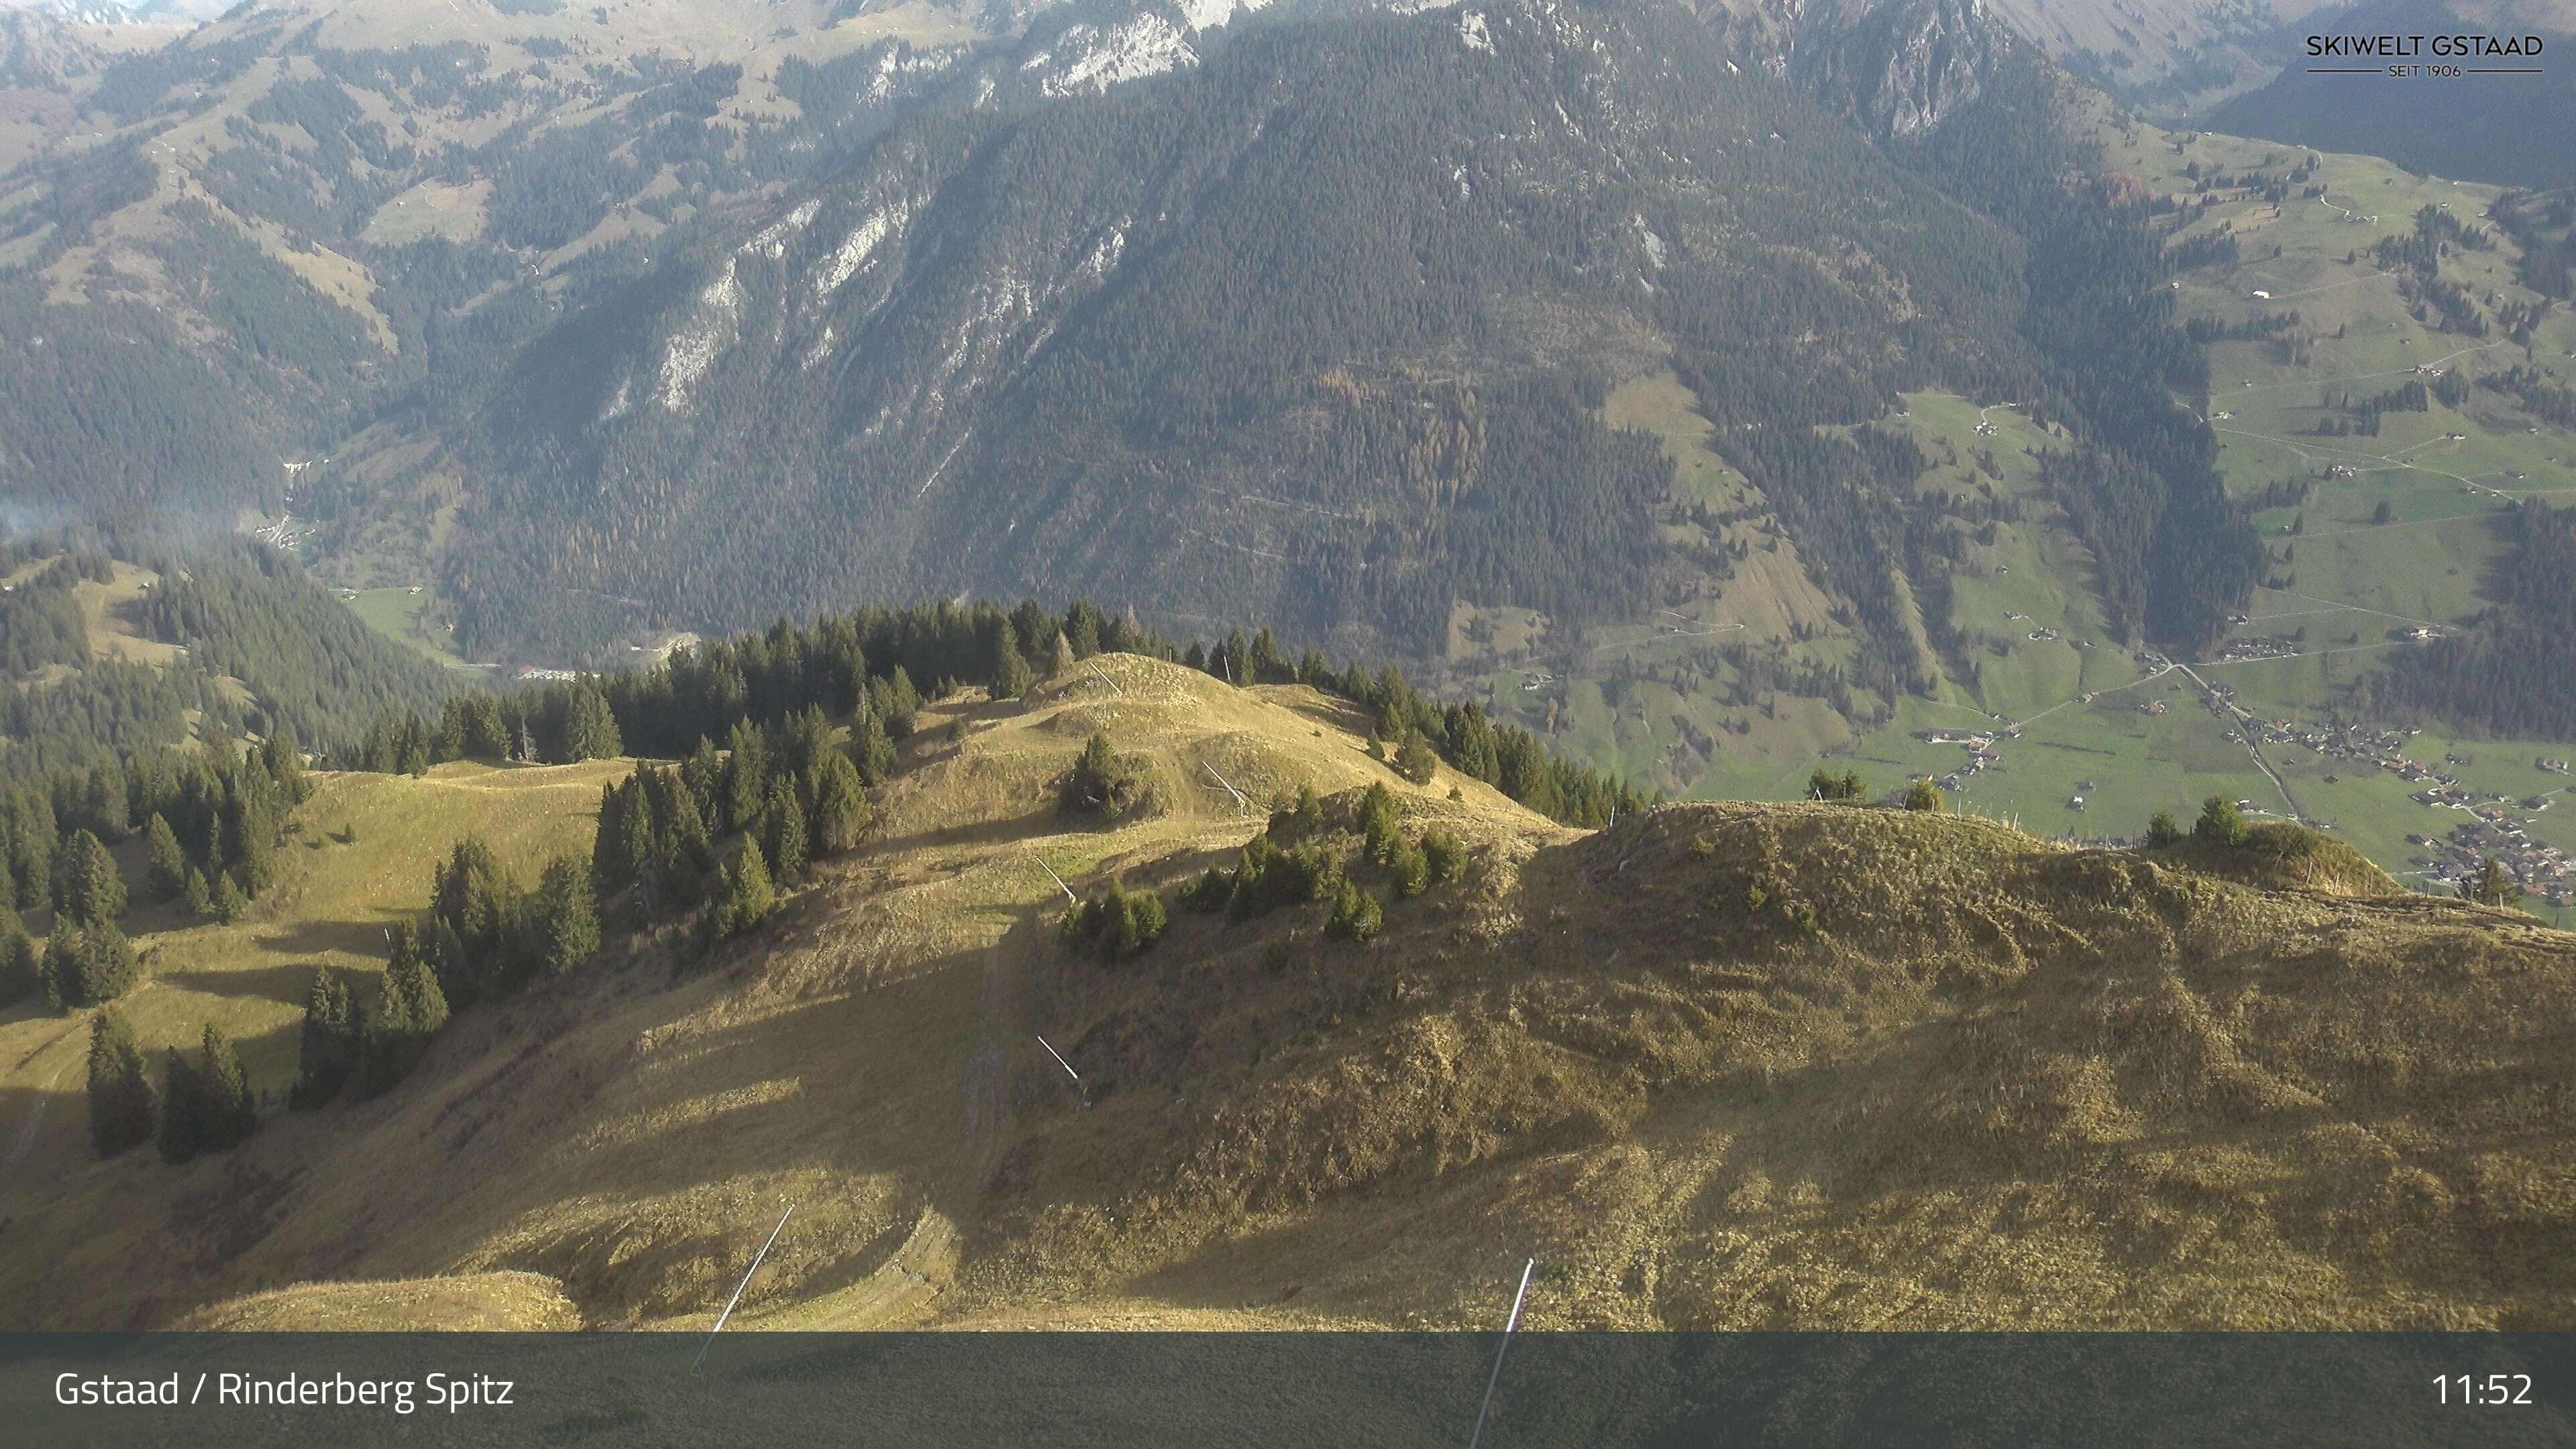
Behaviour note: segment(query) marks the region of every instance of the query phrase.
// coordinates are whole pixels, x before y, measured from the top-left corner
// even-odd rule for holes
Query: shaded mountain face
[[[2333,151],[2386,156],[2414,170],[2508,185],[2542,187],[2576,185],[2576,5],[2566,0],[2458,0],[2367,0],[2347,11],[2313,18],[2305,28],[2322,35],[2539,37],[2544,48],[2537,58],[2444,59],[2427,51],[2402,63],[2539,69],[2539,74],[2478,74],[2425,78],[2307,73],[2304,64],[2284,72],[2264,88],[2233,100],[2210,117],[2214,129]],[[2389,62],[2335,59],[2312,62],[2321,66],[2375,66]]]
[[[1717,380],[1745,429],[1871,417],[1899,388],[2021,372],[2019,243],[1916,178],[1686,14],[1499,6],[1256,29],[1166,81],[1099,101],[1007,115],[958,105],[901,127],[842,175],[565,324],[531,350],[478,424],[478,496],[451,567],[468,648],[529,639],[576,649],[643,613],[725,622],[903,593],[1094,591],[1173,618],[1275,617],[1306,637],[1375,635],[1409,652],[1428,646],[1454,599],[1512,601],[1576,621],[1637,603],[1661,551],[1650,508],[1671,478],[1658,450],[1594,420],[1603,386],[1654,364]]]
[[[1994,0],[1996,13],[2070,70],[2153,115],[2175,120],[2193,115],[2270,81],[2298,54],[2299,36],[2323,13],[2336,8],[2332,0]]]

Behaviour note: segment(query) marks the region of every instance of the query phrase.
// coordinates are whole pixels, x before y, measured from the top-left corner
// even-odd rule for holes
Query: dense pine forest
[[[76,770],[144,750],[177,745],[212,730],[264,736],[287,732],[326,750],[355,741],[371,719],[388,708],[432,709],[459,686],[451,673],[369,630],[290,558],[264,546],[231,537],[177,543],[165,527],[127,522],[80,527],[0,549],[0,574],[38,566],[29,579],[0,596],[0,785]],[[72,591],[77,583],[107,584],[120,562],[154,572],[157,583],[112,609],[137,636],[178,648],[162,663],[92,655],[87,621]]]
[[[1644,9],[1588,12],[1561,28],[1532,11],[1499,15],[1487,50],[1463,43],[1455,15],[1256,28],[1199,69],[1037,114],[933,111],[895,128],[839,178],[532,346],[482,425],[491,489],[462,522],[449,588],[465,647],[574,659],[656,620],[733,627],[895,592],[1112,593],[1159,621],[1264,619],[1297,637],[1406,657],[1430,653],[1454,598],[1523,603],[1579,623],[1634,608],[1662,549],[1646,505],[1670,487],[1653,445],[1615,438],[1596,419],[1604,385],[1665,348],[1725,406],[1782,434],[1881,413],[1903,386],[2007,387],[2035,361],[2014,331],[2019,248],[1780,83],[1727,69],[1723,37],[1684,16]],[[1841,507],[1835,458],[1777,481],[1823,519]],[[1816,550],[1868,589],[1875,541],[1820,532]]]
[[[176,899],[191,917],[230,923],[275,880],[274,850],[287,813],[310,793],[301,751],[290,731],[253,744],[213,728],[189,750],[149,750],[54,774],[0,795],[0,1008],[39,992],[55,1010],[102,1005],[120,996],[137,981],[140,968],[121,923],[129,908]],[[137,835],[145,840],[146,867],[141,900],[131,894],[109,847]],[[21,918],[38,910],[50,910],[43,953],[37,953]]]

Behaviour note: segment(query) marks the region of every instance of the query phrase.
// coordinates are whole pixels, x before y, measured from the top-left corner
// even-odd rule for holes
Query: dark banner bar
[[[1518,1334],[1495,1380],[1500,1334],[738,1334],[706,1342],[684,1335],[0,1335],[0,1443],[16,1445],[833,1444],[908,1446],[1262,1446],[1273,1449],[1468,1445],[1489,1381],[1497,1385],[1481,1446],[1743,1446],[2576,1445],[2576,1335],[1876,1334]]]

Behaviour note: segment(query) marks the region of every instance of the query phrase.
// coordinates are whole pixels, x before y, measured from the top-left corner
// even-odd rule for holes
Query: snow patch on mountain
[[[889,48],[880,58],[876,74],[862,94],[862,99],[872,102],[887,100],[896,93],[898,80],[932,74],[948,69],[958,58],[955,52],[943,49],[917,54],[907,46]]]
[[[1666,247],[1663,239],[1648,227],[1641,215],[1632,217],[1632,223],[1636,229],[1651,266],[1656,270],[1661,270],[1665,267]]]
[[[1493,54],[1494,48],[1484,15],[1480,12],[1469,11],[1462,16],[1458,25],[1462,43],[1471,49]]]
[[[817,299],[834,294],[857,273],[886,239],[899,233],[909,215],[906,207],[894,206],[873,213],[852,230],[826,261],[814,283]]]
[[[1050,98],[1105,89],[1124,82],[1141,79],[1196,65],[1199,59],[1180,28],[1159,13],[1141,13],[1106,28],[1086,23],[1069,26],[1056,43],[1067,56],[1053,73],[1041,79],[1041,91]],[[1057,61],[1056,51],[1040,52],[1022,67],[1034,68]]]
[[[1261,9],[1269,0],[1178,0],[1180,10],[1189,29],[1194,33],[1227,25],[1236,15]]]
[[[760,231],[739,249],[742,255],[758,254],[773,260],[784,259],[789,238],[802,232],[810,225],[820,208],[820,200],[808,200],[783,217]]]
[[[660,394],[664,407],[675,412],[685,409],[692,389],[703,379],[736,336],[744,294],[737,278],[735,258],[728,257],[716,280],[703,291],[687,324],[671,339],[660,367]]]

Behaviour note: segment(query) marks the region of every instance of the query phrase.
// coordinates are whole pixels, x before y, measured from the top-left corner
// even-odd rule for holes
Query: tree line
[[[275,879],[275,848],[285,817],[311,789],[291,733],[254,743],[236,741],[217,730],[195,752],[153,751],[58,775],[0,799],[0,1007],[40,991],[55,1011],[100,1005],[122,996],[140,977],[140,964],[120,924],[133,901],[108,842],[145,836],[147,901],[183,900],[193,916],[233,922]],[[42,907],[52,912],[45,948],[36,954],[19,912]]]
[[[873,607],[802,626],[782,620],[763,633],[677,651],[652,669],[553,683],[504,695],[472,694],[452,700],[436,724],[416,713],[380,716],[347,767],[415,773],[448,758],[528,759],[558,764],[625,753],[656,759],[715,758],[717,740],[732,740],[740,726],[779,732],[800,716],[851,724],[856,771],[871,785],[892,765],[894,743],[910,733],[926,679],[934,698],[972,684],[1015,698],[1045,669],[1056,674],[1100,652],[1129,652],[1186,664],[1237,685],[1303,683],[1347,698],[1370,710],[1378,737],[1398,751],[1411,739],[1540,813],[1571,824],[1596,827],[1650,803],[1649,797],[1598,770],[1551,754],[1535,733],[1493,722],[1477,704],[1437,705],[1390,665],[1373,671],[1356,661],[1338,670],[1312,649],[1292,664],[1268,629],[1180,647],[1160,634],[1078,599],[1058,615],[1032,599],[1008,609],[992,603]]]
[[[2576,636],[2576,508],[2553,509],[2539,500],[2525,500],[2508,517],[2514,553],[2499,571],[2504,597],[2467,628],[2399,653],[2388,669],[2365,675],[2354,685],[2357,705],[2367,712],[2399,717],[2426,710],[2492,737],[2576,740],[2576,653],[2568,645]]]

